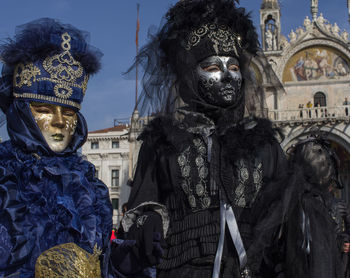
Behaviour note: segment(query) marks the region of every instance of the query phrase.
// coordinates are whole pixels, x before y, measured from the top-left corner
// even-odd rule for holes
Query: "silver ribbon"
[[[225,232],[225,226],[227,222],[230,234],[239,257],[240,265],[241,270],[246,266],[247,262],[247,257],[243,242],[239,231],[237,222],[233,211],[231,206],[225,203],[221,202],[220,207],[220,234],[218,246],[215,258],[213,271],[212,278],[219,278],[220,272],[221,262],[224,244]]]

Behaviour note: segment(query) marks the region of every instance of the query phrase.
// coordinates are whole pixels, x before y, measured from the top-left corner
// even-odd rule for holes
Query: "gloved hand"
[[[119,240],[117,239],[112,241],[111,256],[111,262],[114,268],[125,275],[132,275],[140,272],[147,267],[156,265],[160,263],[163,253],[162,247],[164,243],[162,228],[162,220],[160,215],[155,212],[146,212],[146,213],[138,217],[134,225],[130,228],[125,240]]]
[[[110,261],[113,267],[122,273],[127,275],[135,273],[142,269],[139,264],[137,259],[132,251],[133,248],[136,244],[136,240],[124,240],[116,239],[112,241],[111,248]]]
[[[141,260],[139,261],[148,266],[152,266],[156,265],[160,263],[163,251],[161,246],[164,246],[163,232],[162,219],[160,215],[156,212],[152,211],[147,211],[136,219],[136,223],[131,227],[127,235],[127,239],[131,239],[136,240],[136,244],[134,249],[135,255]]]

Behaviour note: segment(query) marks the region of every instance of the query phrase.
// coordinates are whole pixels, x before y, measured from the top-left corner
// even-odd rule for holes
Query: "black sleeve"
[[[133,185],[130,196],[128,201],[129,209],[135,208],[141,204],[147,202],[154,202],[159,203],[159,188],[157,178],[157,156],[156,151],[153,144],[149,144],[146,140],[142,145],[139,153],[135,175]]]

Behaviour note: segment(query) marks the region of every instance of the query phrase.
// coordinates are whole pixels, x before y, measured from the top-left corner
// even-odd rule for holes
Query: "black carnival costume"
[[[347,262],[342,263],[341,258],[342,248],[344,243],[349,241],[348,232],[350,216],[345,203],[334,197],[330,191],[334,187],[341,187],[341,182],[338,173],[338,160],[336,154],[331,150],[329,142],[318,135],[312,135],[307,138],[302,140],[292,148],[290,161],[295,173],[298,177],[297,183],[298,187],[293,198],[285,231],[285,235],[286,277],[291,278],[297,277],[304,278],[328,278],[345,277],[344,273]]]
[[[263,275],[262,265],[268,265],[269,252],[278,236],[278,228],[282,220],[283,209],[279,202],[286,175],[286,163],[284,155],[275,137],[275,131],[268,120],[252,117],[244,118],[244,112],[254,115],[262,115],[264,111],[263,103],[249,71],[250,58],[256,54],[258,46],[257,35],[250,19],[243,8],[237,8],[233,0],[186,0],[178,2],[167,14],[166,23],[141,51],[136,61],[144,66],[142,111],[153,109],[159,113],[145,129],[139,138],[142,142],[131,194],[128,203],[129,210],[122,221],[129,238],[137,239],[139,256],[144,257],[145,265],[154,263],[156,255],[152,252],[152,243],[143,242],[153,237],[154,232],[162,232],[166,241],[162,262],[157,265],[157,277],[176,277],[206,278],[211,277],[259,277]]]
[[[86,141],[87,127],[84,117],[78,112],[84,96],[89,76],[98,71],[101,53],[87,44],[87,34],[69,25],[65,25],[55,20],[45,18],[17,27],[15,39],[1,46],[1,58],[4,63],[2,74],[0,92],[0,107],[7,117],[7,126],[10,140],[0,144],[0,277],[38,277],[99,277],[104,273],[103,255],[109,243],[109,238],[112,227],[112,210],[107,187],[99,180],[94,177],[95,167],[76,152]],[[52,106],[69,108],[76,113],[77,121],[73,123],[75,131],[69,144],[62,152],[55,152],[50,147],[37,124],[38,119],[33,116],[30,106],[33,102]]]

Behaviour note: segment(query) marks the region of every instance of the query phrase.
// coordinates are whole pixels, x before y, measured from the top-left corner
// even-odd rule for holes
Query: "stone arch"
[[[350,174],[348,170],[350,166],[350,137],[346,134],[335,128],[331,126],[323,126],[318,129],[328,133],[328,139],[331,143],[332,149],[336,152],[340,159],[340,173],[342,181],[344,186],[344,190],[338,192],[339,196],[343,197],[350,204]],[[311,133],[311,129],[306,130],[301,128],[294,132],[289,135],[281,144],[282,148],[286,151],[295,143],[299,137],[307,135]]]
[[[328,135],[329,139],[339,144],[344,147],[347,152],[350,153],[350,136],[343,132],[338,129],[337,129],[332,126],[327,126],[323,125],[325,126],[320,126],[319,125],[318,130],[328,133]],[[301,129],[297,129],[287,136],[281,144],[281,147],[286,151],[299,137],[307,135],[311,133],[312,131],[313,130],[309,129],[299,128]]]

